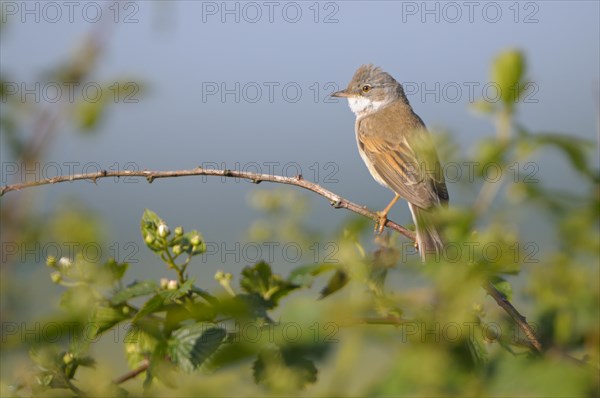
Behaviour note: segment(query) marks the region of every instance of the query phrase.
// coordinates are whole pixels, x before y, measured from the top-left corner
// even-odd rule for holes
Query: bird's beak
[[[342,97],[347,98],[352,96],[352,94],[348,93],[347,90],[340,90],[342,91],[338,91],[331,94],[332,97]]]

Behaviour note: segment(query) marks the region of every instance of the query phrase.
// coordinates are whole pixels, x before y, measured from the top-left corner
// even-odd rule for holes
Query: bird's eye
[[[362,92],[364,92],[365,93],[370,91],[371,90],[371,86],[367,84],[368,85],[363,85],[362,88]]]

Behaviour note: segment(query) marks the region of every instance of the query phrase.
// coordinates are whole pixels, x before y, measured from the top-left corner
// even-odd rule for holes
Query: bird
[[[423,261],[433,255],[439,256],[443,254],[444,243],[432,213],[441,206],[448,206],[449,196],[442,169],[431,137],[423,121],[413,110],[400,83],[393,78],[390,74],[371,64],[359,66],[346,89],[330,94],[334,97],[346,98],[350,108],[356,117],[355,130],[359,154],[376,182],[396,193],[394,199],[381,211],[377,212],[379,218],[375,227],[376,233],[381,234],[385,225],[389,211],[400,198],[404,198],[408,204],[416,228],[416,246]]]

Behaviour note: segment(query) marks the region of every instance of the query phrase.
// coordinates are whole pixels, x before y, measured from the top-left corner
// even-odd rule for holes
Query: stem
[[[532,327],[527,322],[525,317],[518,312],[518,311],[502,293],[496,289],[494,285],[490,282],[485,282],[483,287],[502,309],[516,322],[518,326],[525,334],[533,348],[538,352],[543,352],[543,348]]]
[[[117,385],[125,382],[136,377],[148,369],[150,362],[146,359],[136,368],[113,380],[113,383]]]
[[[21,190],[37,186],[80,180],[90,180],[94,182],[99,179],[111,177],[145,177],[150,184],[154,179],[163,178],[170,178],[188,176],[215,176],[245,179],[257,183],[265,181],[296,186],[312,191],[329,200],[333,207],[346,209],[375,221],[379,221],[379,215],[365,207],[349,201],[315,183],[306,180],[300,175],[293,177],[289,177],[267,174],[260,174],[242,171],[210,169],[205,169],[198,167],[190,170],[160,171],[137,170],[133,171],[127,170],[110,171],[104,170],[92,173],[68,175],[17,184],[7,185],[0,187],[0,197],[8,192]],[[509,315],[526,335],[533,347],[541,352],[542,346],[532,329],[528,324],[525,319],[512,305],[492,284],[488,283],[483,287]],[[396,231],[415,242],[415,233],[388,219],[384,226]],[[183,275],[171,258],[171,263],[177,270],[181,279]],[[235,291],[229,293],[235,295]]]
[[[379,220],[377,213],[350,201],[312,182],[305,180],[301,175],[290,177],[231,170],[205,169],[200,167],[190,170],[160,171],[136,170],[122,170],[114,171],[102,170],[98,172],[68,175],[27,182],[0,186],[0,196],[12,191],[17,191],[33,187],[70,181],[87,180],[95,182],[99,179],[113,177],[144,177],[151,183],[156,179],[190,176],[214,176],[235,178],[248,180],[258,184],[263,181],[297,186],[314,192],[328,199],[333,207],[346,209],[375,221]],[[415,233],[390,220],[387,220],[385,226],[400,233],[410,239],[415,240]]]

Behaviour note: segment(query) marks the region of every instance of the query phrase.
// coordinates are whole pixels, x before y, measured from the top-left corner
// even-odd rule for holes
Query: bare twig
[[[539,352],[543,352],[543,348],[532,327],[527,322],[525,317],[518,312],[518,311],[502,293],[496,289],[496,287],[490,282],[485,282],[483,287],[487,292],[496,302],[513,320],[525,334],[532,347]]]
[[[313,182],[303,179],[301,175],[290,177],[232,170],[206,169],[199,167],[191,170],[159,171],[150,171],[146,170],[136,171],[121,170],[117,171],[101,171],[93,173],[71,175],[9,185],[0,187],[0,197],[8,192],[21,190],[37,186],[80,180],[90,180],[94,182],[99,179],[110,177],[142,177],[147,179],[150,184],[154,179],[190,176],[217,176],[244,179],[257,183],[264,181],[291,185],[300,187],[311,191],[328,199],[334,208],[343,208],[374,220],[379,220],[379,215],[363,206],[353,203]],[[538,352],[542,352],[542,346],[534,331],[525,319],[508,300],[507,298],[490,283],[486,283],[483,287],[497,303],[513,320],[525,334],[533,348]],[[413,232],[388,219],[385,226],[400,233],[414,241],[416,236]]]
[[[136,368],[132,370],[113,380],[113,383],[117,385],[121,384],[127,381],[136,377],[140,374],[147,370],[150,364],[149,360],[146,359]]]
[[[346,209],[374,220],[379,220],[379,216],[374,212],[364,207],[349,201],[317,184],[304,179],[301,175],[290,177],[267,174],[261,174],[234,170],[204,169],[200,167],[190,170],[160,171],[137,170],[133,171],[124,170],[116,171],[103,170],[99,172],[61,176],[35,181],[7,185],[0,187],[0,197],[8,192],[20,190],[37,186],[80,180],[90,180],[94,182],[99,179],[110,177],[144,177],[150,183],[159,178],[169,178],[189,176],[215,176],[228,177],[248,180],[257,184],[264,181],[298,186],[316,193],[328,199],[333,207]],[[396,231],[414,241],[415,233],[388,219],[385,226]]]

